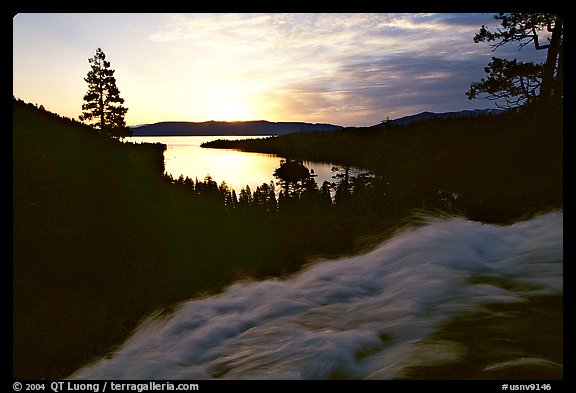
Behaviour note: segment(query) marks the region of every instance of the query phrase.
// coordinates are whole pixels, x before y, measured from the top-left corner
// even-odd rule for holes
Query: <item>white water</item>
[[[430,220],[426,225],[398,234],[367,254],[355,257],[319,262],[286,279],[237,283],[216,296],[191,300],[182,304],[168,317],[152,318],[139,327],[133,336],[114,354],[74,373],[71,379],[195,379],[214,378],[237,379],[325,379],[340,375],[348,378],[389,379],[399,375],[409,365],[446,362],[459,358],[459,349],[448,342],[438,341],[427,346],[422,344],[424,339],[437,330],[440,324],[461,312],[473,310],[486,303],[523,301],[528,295],[547,294],[562,294],[563,276],[563,213],[550,213],[531,220],[504,227],[473,222],[460,218]],[[488,280],[469,280],[473,277],[484,277]],[[498,286],[499,279],[508,284]]]

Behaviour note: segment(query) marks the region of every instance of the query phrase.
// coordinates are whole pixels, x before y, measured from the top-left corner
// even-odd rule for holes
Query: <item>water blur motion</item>
[[[146,320],[122,346],[108,356],[75,372],[70,379],[385,379],[412,378],[523,378],[562,378],[563,212],[553,212],[507,226],[490,225],[459,218],[431,218],[422,225],[402,231],[364,255],[316,262],[288,278],[236,283],[219,294],[182,303],[171,313],[159,313]]]

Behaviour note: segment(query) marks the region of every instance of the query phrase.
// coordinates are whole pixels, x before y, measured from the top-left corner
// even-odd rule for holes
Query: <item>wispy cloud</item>
[[[487,49],[473,45],[472,38],[479,26],[492,20],[491,15],[381,14],[243,14],[204,15],[175,16],[170,23],[149,36],[153,42],[174,42],[201,50],[207,50],[231,65],[227,72],[241,75],[249,84],[253,81],[263,89],[259,94],[269,100],[276,100],[286,115],[309,117],[341,116],[341,120],[356,113],[353,122],[363,117],[365,122],[375,121],[384,114],[402,115],[417,108],[435,109],[443,107],[438,102],[438,94],[443,94],[443,102],[465,101],[465,90],[483,68],[479,65],[486,62]]]

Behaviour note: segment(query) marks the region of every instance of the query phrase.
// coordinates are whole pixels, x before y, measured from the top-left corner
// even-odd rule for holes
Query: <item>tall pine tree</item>
[[[83,114],[79,116],[81,121],[92,121],[94,127],[105,133],[115,137],[122,137],[130,134],[129,130],[126,126],[124,117],[128,109],[122,105],[124,103],[124,99],[120,97],[120,92],[116,85],[116,80],[114,76],[115,70],[110,69],[110,62],[106,60],[106,56],[100,47],[98,48],[94,57],[88,60],[91,65],[91,69],[84,80],[88,83],[88,90],[84,97],[84,103],[82,107]]]

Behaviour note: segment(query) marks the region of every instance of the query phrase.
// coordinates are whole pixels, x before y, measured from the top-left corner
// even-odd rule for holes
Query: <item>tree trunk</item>
[[[557,75],[555,80],[553,92],[553,96],[556,98],[562,98],[563,96],[563,48],[561,47],[559,52],[558,59],[558,64]]]
[[[103,98],[103,94],[101,91],[99,102],[100,122],[100,130],[103,131],[104,131],[105,120],[104,105]]]
[[[552,30],[552,35],[548,49],[547,56],[543,71],[541,88],[540,93],[540,97],[547,101],[552,96],[554,84],[554,73],[556,69],[557,62],[561,47],[562,25],[562,19],[557,16],[554,21],[554,26]]]

